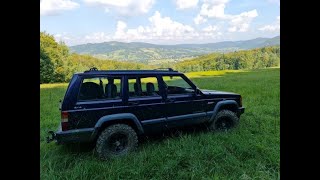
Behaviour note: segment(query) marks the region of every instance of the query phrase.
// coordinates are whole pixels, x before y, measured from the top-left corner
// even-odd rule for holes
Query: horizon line
[[[125,42],[121,41],[111,40],[113,41],[108,41],[93,43],[89,43],[73,45],[66,45],[69,47],[82,45],[93,44],[98,44],[114,42],[118,42],[127,44],[132,43],[142,43],[156,45],[162,46],[160,45],[167,46],[184,45],[195,45],[212,44],[224,42],[234,42],[245,41],[257,39],[261,38],[265,38],[270,39],[275,38],[281,35],[279,33],[279,35],[272,37],[258,37],[250,39],[242,40],[236,40],[232,41],[232,40],[223,41],[208,43],[188,43],[182,44],[184,43],[178,44],[158,44],[146,42],[138,41]]]

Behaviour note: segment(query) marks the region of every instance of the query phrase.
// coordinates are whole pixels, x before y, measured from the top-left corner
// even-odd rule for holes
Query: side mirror
[[[197,87],[194,94],[196,95],[200,95],[201,94],[199,89]]]
[[[193,89],[193,93],[192,94],[193,96],[197,96],[198,93],[196,89]]]

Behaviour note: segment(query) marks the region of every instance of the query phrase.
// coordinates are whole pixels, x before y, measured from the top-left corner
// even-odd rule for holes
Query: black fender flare
[[[117,114],[107,115],[100,118],[95,125],[95,136],[98,132],[97,131],[104,123],[109,122],[114,122],[119,120],[123,120],[124,119],[132,121],[136,126],[138,131],[137,133],[139,134],[143,134],[144,132],[144,130],[140,122],[136,116],[134,114],[130,113],[121,113]]]
[[[230,107],[230,105],[236,108],[236,110],[237,110],[239,106],[238,107],[238,103],[234,100],[222,100],[224,101],[219,101],[216,105],[213,110],[213,113],[209,121],[210,122],[212,122],[218,113],[223,107],[224,106],[229,105]]]

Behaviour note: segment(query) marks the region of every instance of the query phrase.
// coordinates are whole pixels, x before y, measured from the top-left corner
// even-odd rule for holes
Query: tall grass
[[[265,70],[243,71],[219,71],[186,73],[199,88],[236,92],[243,96],[243,104],[246,108],[246,112],[241,117],[239,127],[227,133],[212,133],[204,131],[188,132],[182,132],[175,136],[168,136],[161,138],[147,140],[140,144],[138,151],[125,157],[110,161],[100,161],[95,155],[93,150],[79,145],[67,146],[58,146],[53,143],[47,144],[45,140],[47,131],[56,129],[60,121],[60,117],[58,107],[59,101],[63,96],[68,84],[60,84],[40,85],[40,171],[40,179],[279,179],[280,171],[280,94],[279,67]]]

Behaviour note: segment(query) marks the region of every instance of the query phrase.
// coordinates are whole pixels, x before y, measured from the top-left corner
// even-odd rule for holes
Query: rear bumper
[[[77,130],[79,129],[74,130],[62,131],[60,129],[56,132],[55,133],[51,131],[49,132],[50,136],[47,137],[47,142],[55,141],[59,144],[71,143],[82,142],[90,142],[93,140],[94,140],[96,133],[95,128],[85,128]]]
[[[245,112],[245,107],[239,107],[237,111],[237,115],[239,116]]]

